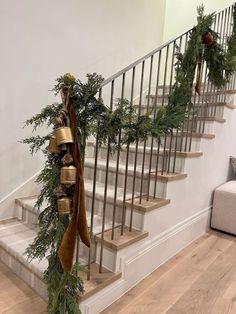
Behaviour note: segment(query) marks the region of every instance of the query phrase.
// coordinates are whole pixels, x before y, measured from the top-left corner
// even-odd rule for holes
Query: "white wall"
[[[9,1],[0,1],[0,23],[1,37],[0,64],[1,71],[0,84],[1,88],[0,99],[0,119],[1,139],[0,160],[0,206],[2,199],[35,173],[41,166],[42,159],[38,156],[33,158],[28,154],[27,147],[17,142],[32,132],[28,129],[22,129],[22,122],[54,100],[53,94],[48,91],[53,86],[55,78],[66,72],[72,72],[83,79],[86,72],[100,72],[104,77],[108,77],[158,46],[162,41],[164,18],[165,0],[151,0],[147,1],[139,0],[98,0],[43,0],[39,1],[33,0]]]
[[[197,12],[196,10],[199,5],[203,4],[205,9],[205,13],[210,13],[221,10],[230,5],[236,1],[228,0],[179,0],[175,1],[171,0],[166,0],[165,21],[164,31],[163,36],[163,43],[171,39],[180,34],[186,30],[192,28],[196,23]]]

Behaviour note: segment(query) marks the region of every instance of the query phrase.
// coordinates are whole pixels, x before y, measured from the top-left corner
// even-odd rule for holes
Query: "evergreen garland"
[[[228,43],[228,47],[226,55],[225,70],[225,75],[228,82],[231,76],[236,70],[236,3],[233,8],[233,24],[232,33],[228,40],[227,45]]]
[[[80,80],[76,80],[69,73],[58,79],[53,91],[58,94],[63,87],[69,87],[70,99],[76,111],[78,118],[78,136],[83,160],[86,148],[86,139],[92,135],[98,139],[99,146],[109,144],[111,152],[136,141],[145,141],[148,136],[152,136],[160,142],[161,137],[181,127],[187,114],[192,106],[191,100],[196,67],[199,62],[205,59],[209,70],[209,79],[218,87],[225,85],[224,69],[227,80],[234,70],[235,63],[230,62],[235,55],[236,39],[235,26],[232,36],[229,41],[229,48],[226,62],[222,47],[217,43],[218,35],[211,30],[213,19],[213,14],[204,16],[204,11],[202,6],[198,10],[198,23],[191,32],[186,51],[183,55],[178,51],[177,56],[175,83],[170,92],[167,106],[161,108],[153,118],[150,114],[138,115],[127,99],[118,99],[113,111],[104,104],[102,99],[96,97],[98,91],[104,78],[95,73],[87,75],[87,82],[83,84]],[[82,294],[84,290],[82,281],[77,272],[86,270],[80,265],[75,264],[71,273],[64,273],[57,252],[69,222],[69,216],[58,215],[57,206],[57,198],[54,192],[60,182],[60,169],[62,165],[60,155],[52,154],[46,147],[50,134],[42,136],[32,136],[22,141],[30,146],[30,150],[32,154],[42,149],[46,159],[43,169],[37,180],[42,186],[36,205],[40,209],[46,200],[47,205],[39,215],[39,232],[33,243],[27,248],[26,253],[29,259],[42,258],[47,256],[49,264],[44,276],[48,289],[48,314],[79,314],[78,295]],[[43,125],[50,127],[62,108],[62,103],[56,103],[46,107],[38,114],[25,122],[26,126],[32,126],[34,131]],[[203,41],[203,36],[209,32],[213,35],[214,45],[208,47]],[[69,192],[73,194],[73,187]]]

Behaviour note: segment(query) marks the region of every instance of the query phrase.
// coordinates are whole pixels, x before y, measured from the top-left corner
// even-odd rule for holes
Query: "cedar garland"
[[[200,95],[202,63],[205,59],[208,68],[210,81],[218,87],[223,87],[236,68],[236,11],[234,6],[234,25],[232,35],[228,42],[227,56],[218,41],[218,35],[211,30],[213,19],[213,14],[205,16],[203,6],[198,8],[198,23],[193,29],[190,36],[185,54],[177,53],[176,74],[175,83],[170,92],[167,106],[161,108],[153,120],[149,114],[139,116],[128,101],[124,99],[118,99],[115,109],[112,111],[104,105],[102,99],[97,99],[96,94],[103,80],[101,76],[94,74],[87,74],[87,82],[83,84],[78,80],[74,80],[73,76],[67,74],[59,78],[54,89],[56,95],[67,88],[69,97],[67,113],[71,123],[71,127],[75,141],[71,151],[78,173],[75,187],[67,191],[73,199],[74,209],[72,217],[59,215],[57,209],[57,198],[54,192],[60,184],[60,170],[62,166],[61,155],[53,154],[44,147],[49,138],[48,134],[41,136],[32,136],[22,141],[29,144],[31,153],[36,153],[40,148],[45,155],[46,159],[44,168],[36,181],[43,184],[36,206],[40,208],[45,199],[49,205],[39,214],[39,232],[33,243],[26,250],[29,259],[48,257],[49,264],[45,274],[45,278],[48,288],[48,314],[76,314],[80,312],[78,302],[78,294],[83,293],[83,282],[77,275],[78,270],[84,271],[84,268],[76,264],[72,265],[72,261],[77,231],[85,245],[89,246],[90,242],[87,225],[84,198],[84,183],[82,166],[86,147],[86,139],[91,135],[97,136],[99,145],[105,144],[109,141],[111,152],[136,141],[143,141],[151,134],[158,142],[164,134],[170,133],[174,130],[181,127],[188,112],[191,108],[191,101],[194,77],[197,67],[197,81],[196,90]],[[26,121],[26,125],[32,125],[34,130],[43,125],[51,126],[55,122],[61,124],[59,114],[63,108],[63,103],[47,106],[38,114]],[[120,134],[120,143],[116,140]],[[64,193],[57,189],[57,193]],[[75,194],[75,190],[80,192]]]

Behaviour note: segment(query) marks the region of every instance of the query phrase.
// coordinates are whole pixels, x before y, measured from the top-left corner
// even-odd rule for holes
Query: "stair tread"
[[[196,101],[195,106],[198,107],[206,106],[210,107],[214,106],[219,107],[228,107],[234,110],[235,106],[226,102],[217,101],[215,102],[203,102],[197,103]],[[139,108],[139,106],[143,109],[147,108],[147,104],[143,103],[142,102],[141,106],[137,103],[133,104],[134,108]],[[162,104],[160,103],[158,103],[154,106],[153,104],[149,104],[149,109],[153,109],[154,107],[158,108],[162,107]],[[164,105],[167,105],[167,102],[165,102]],[[161,97],[163,96],[158,95]],[[148,94],[147,97],[148,99]]]
[[[178,136],[181,137],[183,133],[184,136],[188,135],[188,137],[191,136],[194,138],[202,138],[211,139],[215,138],[215,134],[208,133],[204,133],[194,132],[193,133],[189,132],[180,132],[179,131]],[[172,134],[175,136],[178,134],[175,132]]]
[[[114,238],[115,239],[111,240],[112,231],[110,230],[104,232],[104,245],[109,248],[117,251],[122,249],[132,244],[145,238],[149,235],[149,233],[145,231],[141,231],[133,229],[132,229],[131,233],[128,227],[124,227],[124,233],[125,234],[121,235],[121,229],[119,228],[115,228],[114,233]],[[102,240],[102,235],[98,234],[95,238],[97,242],[101,242]]]
[[[169,204],[170,202],[170,200],[169,199],[157,198],[149,197],[149,200],[147,200],[146,196],[143,196],[142,198],[142,202],[140,205],[140,199],[139,197],[135,198],[132,206],[132,200],[130,200],[126,201],[126,206],[128,207],[132,207],[133,205],[134,210],[136,210],[142,212],[148,212],[159,208]]]
[[[185,179],[187,176],[187,174],[181,173],[171,173],[163,172],[162,174],[162,171],[158,171],[157,175],[157,179],[158,179],[163,182],[169,182]],[[154,171],[152,174],[152,177],[156,177],[156,173]]]

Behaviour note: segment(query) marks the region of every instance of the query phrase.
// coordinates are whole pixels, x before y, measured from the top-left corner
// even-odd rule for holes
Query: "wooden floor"
[[[28,286],[21,280],[7,267],[0,262],[0,314],[41,314],[46,313],[46,303]]]
[[[217,232],[211,232],[197,240],[169,261],[154,272],[101,314],[160,314],[162,313],[175,314],[236,314],[236,238],[232,236]]]
[[[236,314],[236,238],[219,232],[211,232],[197,240],[169,261],[159,268],[148,277],[102,313],[103,314],[159,314],[163,313],[174,314]],[[10,269],[0,263],[0,314],[33,314],[46,313],[46,303],[38,296],[22,281],[15,276]]]

